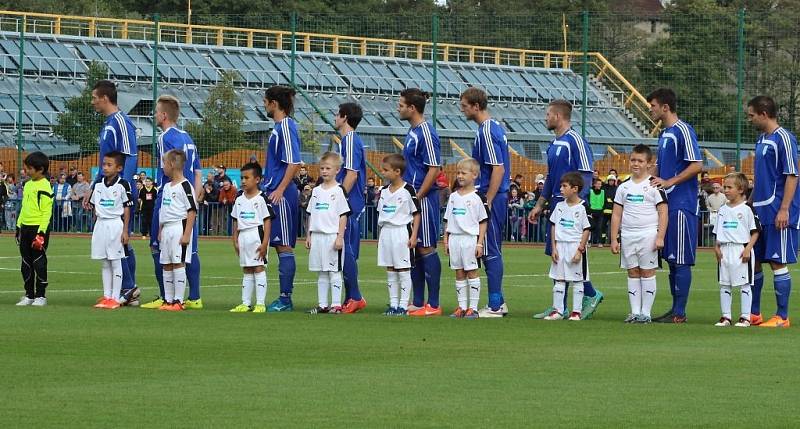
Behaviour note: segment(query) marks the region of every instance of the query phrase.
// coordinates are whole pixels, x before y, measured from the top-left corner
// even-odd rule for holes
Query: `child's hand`
[[[337,235],[337,238],[335,239],[334,246],[334,250],[341,250],[343,247],[343,239],[342,237]]]
[[[127,246],[129,241],[129,237],[128,232],[123,230],[121,237],[121,241],[123,245]]]
[[[191,235],[189,235],[184,234],[181,238],[180,243],[182,246],[186,246],[189,244],[191,237]],[[190,234],[191,234],[191,230],[190,229]]]
[[[741,261],[745,263],[749,262],[751,254],[751,250],[746,247],[743,249],[742,254],[740,255]]]
[[[572,263],[575,264],[581,261],[583,254],[579,249],[575,254],[571,260]]]
[[[237,256],[239,256],[240,252],[238,241],[239,240],[233,240],[233,245]]]
[[[407,246],[409,249],[413,249],[415,248],[417,243],[417,239],[416,235],[412,235],[409,239],[407,245]]]
[[[443,242],[445,253],[448,257],[450,254],[449,247],[449,243],[447,239],[444,239]]]
[[[558,263],[559,257],[557,250],[554,249],[556,248],[553,248],[552,252],[551,253],[551,258],[553,262],[554,263]]]
[[[611,247],[612,254],[619,254],[620,250],[620,246],[619,242],[615,239],[614,238],[611,242],[610,249]]]
[[[306,236],[305,243],[305,247],[306,249],[310,249],[311,247],[311,243],[310,234]]]
[[[663,249],[664,245],[664,238],[658,237],[657,237],[655,241],[655,249],[653,250],[659,250]]]
[[[722,261],[722,255],[721,250],[717,247],[715,247],[714,250],[715,256],[716,258],[718,263]]]
[[[257,250],[259,258],[263,260],[266,260],[266,256],[268,248],[268,244],[261,244],[258,248]]]
[[[481,258],[483,256],[484,250],[484,245],[480,243],[479,242],[476,246],[476,249],[475,254],[477,258]]]

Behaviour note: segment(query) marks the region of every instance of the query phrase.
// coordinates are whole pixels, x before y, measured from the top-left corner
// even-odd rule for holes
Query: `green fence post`
[[[19,171],[22,167],[22,153],[24,149],[24,145],[22,128],[23,114],[23,108],[24,104],[23,99],[24,93],[23,84],[24,62],[24,43],[26,20],[26,16],[23,15],[19,35],[19,43],[18,80],[18,95],[17,128],[17,166],[16,170]]]
[[[157,160],[158,156],[157,141],[157,126],[155,118],[155,112],[156,102],[158,98],[158,45],[160,37],[159,14],[154,14],[154,28],[153,61],[152,91],[153,105],[153,118],[151,144],[151,160],[150,177],[155,177],[156,173]]]
[[[292,87],[295,87],[295,74],[296,40],[296,19],[297,17],[296,12],[292,12],[291,17],[291,46],[290,69],[290,82]]]
[[[583,11],[582,15],[583,27],[582,47],[583,55],[582,78],[582,98],[581,121],[581,134],[584,139],[586,135],[587,105],[588,87],[588,60],[589,38],[589,15],[588,11]]]
[[[741,150],[742,132],[744,117],[743,105],[744,79],[744,61],[745,49],[744,51],[745,37],[744,29],[745,21],[745,8],[740,8],[738,15],[738,54],[737,77],[737,117],[736,122],[736,150],[737,154],[736,161],[736,170],[740,172],[741,162],[739,154]]]
[[[437,81],[438,63],[438,46],[439,19],[438,14],[433,14],[432,21],[432,61],[433,65],[432,76],[432,121],[435,127],[437,116],[437,103],[438,95],[437,97],[438,89]]]

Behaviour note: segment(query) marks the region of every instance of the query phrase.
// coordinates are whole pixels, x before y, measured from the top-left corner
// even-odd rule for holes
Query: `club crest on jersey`
[[[738,212],[737,217],[739,220],[743,220],[744,217],[742,213],[739,213]]]

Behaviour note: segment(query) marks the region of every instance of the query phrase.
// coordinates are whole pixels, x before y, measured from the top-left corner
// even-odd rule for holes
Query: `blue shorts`
[[[275,213],[275,217],[271,224],[270,247],[285,246],[293,248],[295,247],[299,225],[299,191],[294,183],[290,182],[285,191],[281,200],[276,204],[271,204],[272,208]],[[265,192],[268,197],[273,190],[269,190]]]
[[[355,213],[348,217],[348,222],[346,227],[344,240],[345,246],[345,254],[351,254],[357,260],[359,256],[360,246],[360,219],[363,213],[364,212]]]
[[[769,261],[784,264],[793,264],[797,262],[798,229],[788,228],[781,230],[776,229],[775,225],[770,225],[762,224],[759,237],[754,248],[755,257],[758,261],[763,262]]]
[[[439,236],[440,216],[440,210],[439,193],[438,189],[431,188],[431,191],[425,197],[420,199],[421,213],[420,225],[418,233],[417,242],[417,247],[436,247]]]
[[[153,216],[151,224],[150,239],[150,246],[159,249],[158,235],[159,229],[159,216],[163,195],[161,190],[159,190],[154,205]],[[198,221],[197,217],[193,228],[192,249],[192,254],[196,254],[198,251]],[[199,216],[199,211],[196,215]]]
[[[501,256],[501,247],[504,234],[505,226],[508,220],[507,216],[508,214],[508,194],[504,192],[499,192],[491,202],[490,217],[486,234],[486,246],[484,256],[486,258],[492,258]]]
[[[691,212],[680,209],[668,211],[668,225],[665,237],[665,244],[661,253],[662,257],[668,264],[689,265],[694,265],[696,253],[698,236],[699,232],[698,227],[698,216]]]

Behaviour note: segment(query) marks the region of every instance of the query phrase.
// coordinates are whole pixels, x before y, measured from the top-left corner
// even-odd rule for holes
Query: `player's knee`
[[[787,265],[776,262],[770,261],[769,263],[771,268],[773,272],[787,267]],[[756,272],[760,271],[761,270],[757,269]]]
[[[479,271],[477,270],[471,270],[466,272],[466,278],[469,279],[475,279],[479,277]]]
[[[435,247],[424,247],[420,246],[416,248],[418,252],[421,256],[424,256],[432,253],[437,250],[436,249]]]
[[[275,247],[278,254],[286,253],[290,253],[293,252],[294,249],[292,247],[288,246],[284,246],[280,245],[282,246],[277,246]]]
[[[656,272],[655,269],[645,269],[639,268],[639,277],[644,278],[649,278],[655,276]]]

